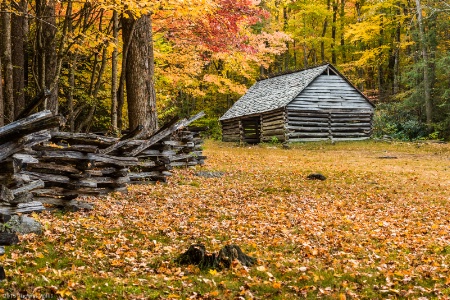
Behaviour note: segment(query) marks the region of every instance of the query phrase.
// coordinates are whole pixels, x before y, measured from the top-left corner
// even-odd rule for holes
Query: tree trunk
[[[3,37],[2,46],[3,50],[4,82],[4,113],[5,123],[8,123],[14,121],[14,100],[13,77],[12,52],[11,43],[11,2],[6,0],[2,4],[2,17]]]
[[[422,9],[421,5],[420,0],[415,0],[416,4],[418,25],[419,29],[419,34],[421,47],[422,57],[424,65],[423,71],[424,81],[423,79],[424,91],[424,95],[426,115],[426,121],[429,128],[431,127],[432,121],[432,111],[433,109],[431,100],[430,85],[429,70],[428,66],[429,64],[427,48],[427,44],[425,39],[425,35],[422,16]]]
[[[36,34],[37,44],[38,66],[38,82],[42,91],[45,88],[50,88],[51,92],[50,97],[46,100],[45,107],[55,113],[58,113],[58,83],[53,81],[57,75],[58,64],[57,60],[56,45],[56,38],[57,32],[55,10],[55,0],[37,0],[36,3],[38,29]]]
[[[297,69],[297,54],[296,45],[296,41],[297,40],[293,39],[293,57],[294,63],[293,61],[294,68],[293,68],[294,70]]]
[[[74,105],[74,97],[75,79],[75,75],[77,64],[77,55],[73,53],[70,66],[69,68],[68,81],[69,88],[68,86],[68,93],[67,97],[69,113],[69,119],[68,117],[70,132],[74,132],[75,130],[75,126]]]
[[[325,62],[325,44],[324,40],[326,33],[328,25],[328,16],[326,16],[324,21],[322,30],[321,37],[322,38],[320,43],[321,51],[321,58],[322,62]],[[331,9],[330,8],[330,0],[327,0],[327,10]]]
[[[283,54],[284,62],[283,71],[289,70],[290,66],[290,58],[289,43],[287,40],[286,45],[286,47],[287,51]],[[283,26],[283,30],[286,31],[287,31],[288,27],[288,19],[289,21],[288,11],[287,7],[283,7],[283,20],[284,18]],[[296,51],[294,47],[293,51]]]
[[[125,46],[131,40],[127,58],[125,74],[126,80],[129,126],[130,130],[140,125],[144,126],[144,133],[150,135],[157,129],[156,98],[154,87],[154,63],[152,33],[151,15],[144,15],[135,21],[132,17],[122,19],[123,28],[122,33]],[[131,29],[135,26],[134,30]]]
[[[362,14],[361,7],[362,6],[361,3],[357,2],[356,1],[355,6],[357,17],[357,23],[360,23],[361,21]],[[362,67],[358,67],[357,70],[357,71],[359,78],[364,78],[364,70]],[[363,92],[364,90],[365,85],[364,81],[361,81],[358,85],[358,89]]]
[[[3,127],[5,123],[4,120],[4,109],[3,92],[3,85],[1,84],[3,79],[2,78],[2,67],[1,54],[0,57],[0,127]]]
[[[125,44],[125,40],[123,44],[122,63],[122,68],[118,86],[117,93],[117,125],[120,133],[123,128],[123,118],[124,96],[124,92],[126,65],[128,53],[136,25],[136,21],[133,19],[133,24],[127,33],[130,37]]]
[[[14,55],[12,56],[13,74],[14,104],[14,116],[17,117],[21,113],[25,106],[25,96],[24,92],[25,84],[25,72],[24,74],[25,66],[25,41],[27,32],[23,30],[27,27],[23,26],[26,21],[24,11],[26,11],[26,1],[20,0],[16,6],[20,7],[19,14],[12,14],[11,26],[12,52]]]
[[[395,37],[395,41],[394,56],[393,85],[393,94],[396,95],[399,91],[400,74],[399,70],[400,52],[401,32],[401,26],[399,23],[396,28]],[[400,15],[400,11],[398,11],[398,15]]]
[[[74,104],[74,99],[75,77],[75,72],[76,72],[78,56],[77,53],[72,53],[69,57],[68,85],[68,91],[67,95],[68,109],[69,111],[68,116],[68,120],[70,132],[74,132],[75,128]],[[72,1],[68,1],[68,3],[65,23],[67,27],[68,34],[73,34],[73,26],[72,21],[67,17],[72,15]]]
[[[307,27],[306,22],[306,18],[303,18],[303,31],[304,29],[303,36],[303,60],[304,68],[306,69],[308,66],[308,60],[307,47],[306,42],[307,36],[306,31]]]
[[[337,61],[336,48],[336,26],[338,5],[336,1],[338,0],[333,0],[332,7],[333,11],[332,20],[332,28],[331,32],[332,36],[332,41],[331,45],[332,63],[334,65],[336,65]]]
[[[55,0],[49,0],[47,3],[47,7],[45,17],[46,23],[43,24],[44,42],[44,50],[46,53],[45,75],[45,79],[46,85],[50,88],[51,94],[48,99],[47,105],[47,109],[51,110],[54,114],[58,113],[58,84],[56,81],[55,86],[51,86],[54,80],[57,75],[57,62],[56,43],[57,29],[56,25],[55,8]]]
[[[115,135],[118,131],[117,112],[118,108],[117,89],[117,81],[118,77],[117,75],[118,59],[118,49],[117,51],[118,43],[118,32],[119,28],[118,15],[117,11],[113,11],[113,38],[115,46],[114,50],[113,50],[111,62],[112,66],[111,83],[111,130]]]
[[[345,42],[344,34],[345,16],[345,0],[341,0],[340,7],[340,11],[339,15],[340,21],[340,42],[342,57],[342,62],[344,62],[345,64],[347,57],[346,59]]]
[[[83,131],[88,132],[92,124],[96,109],[97,109],[98,101],[98,94],[100,90],[103,75],[106,67],[107,59],[107,50],[106,46],[104,46],[102,52],[102,60],[95,85],[90,95],[92,98],[92,105],[89,111],[88,115],[79,125],[76,131],[78,132]]]

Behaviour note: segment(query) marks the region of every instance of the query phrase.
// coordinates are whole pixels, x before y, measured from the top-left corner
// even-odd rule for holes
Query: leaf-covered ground
[[[296,145],[292,149],[270,146],[239,147],[232,144],[207,142],[204,149],[208,159],[203,167],[176,171],[167,184],[130,187],[128,195],[115,194],[103,199],[88,199],[96,204],[95,211],[73,213],[47,212],[35,216],[44,224],[45,234],[23,236],[21,245],[7,248],[7,254],[0,259],[9,277],[0,284],[0,294],[46,297],[57,294],[63,298],[90,299],[294,299],[299,298],[356,299],[395,298],[428,299],[450,299],[450,145],[416,144],[354,143]],[[230,270],[200,270],[194,266],[179,266],[174,260],[192,244],[201,242],[211,251],[217,251],[226,244],[238,244],[246,254],[259,258],[257,265],[247,268],[235,263]],[[199,171],[224,172],[223,177],[207,178],[194,175]],[[319,171],[328,178],[324,181],[307,180],[306,175]]]

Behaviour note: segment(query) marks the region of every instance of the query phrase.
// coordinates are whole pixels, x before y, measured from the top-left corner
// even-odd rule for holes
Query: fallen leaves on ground
[[[8,278],[0,284],[3,294],[36,296],[55,295],[65,299],[258,299],[329,298],[338,299],[397,298],[448,299],[450,294],[450,162],[448,145],[427,145],[419,149],[413,144],[394,145],[371,143],[314,144],[296,146],[292,149],[262,146],[242,147],[209,141],[204,148],[208,158],[206,166],[176,171],[167,184],[131,186],[127,195],[113,194],[105,198],[87,199],[95,203],[95,211],[71,213],[47,212],[35,215],[44,224],[44,235],[23,235],[21,245],[7,248],[7,255],[1,258]],[[234,263],[229,270],[201,270],[195,266],[180,266],[173,261],[191,245],[202,242],[210,251],[217,251],[226,244],[237,244],[247,254],[258,258],[258,263],[250,268]],[[197,170],[224,172],[224,176],[209,178],[195,176]],[[310,181],[305,177],[312,172],[320,172],[327,177],[327,181]],[[379,160],[379,156],[388,152],[398,158],[394,160]]]

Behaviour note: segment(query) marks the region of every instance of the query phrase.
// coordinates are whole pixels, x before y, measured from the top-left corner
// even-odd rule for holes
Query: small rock
[[[32,218],[25,215],[21,215],[20,217],[16,215],[14,215],[8,223],[9,223],[11,231],[20,234],[27,234],[32,233],[41,234],[42,232],[42,228],[41,224]]]
[[[5,248],[2,246],[0,246],[0,256],[3,256],[5,253]]]
[[[326,180],[326,177],[323,175],[319,173],[312,173],[307,176],[307,179],[312,180],[319,180],[323,181]]]
[[[225,174],[224,172],[216,171],[199,171],[195,173],[195,177],[196,176],[207,178],[221,178]]]
[[[91,204],[86,202],[74,200],[70,200],[72,201],[67,202],[64,207],[64,210],[72,212],[83,211],[81,210],[87,211],[95,209],[93,208],[95,207]]]

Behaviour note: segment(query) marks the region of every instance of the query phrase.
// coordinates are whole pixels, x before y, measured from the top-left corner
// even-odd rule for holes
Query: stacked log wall
[[[327,112],[319,111],[295,110],[287,108],[288,127],[288,135],[289,141],[293,142],[300,141],[317,141],[324,140],[329,138],[329,115]]]
[[[357,110],[347,112],[343,111],[334,111],[330,112],[330,129],[332,138],[337,141],[342,140],[361,140],[370,139],[372,132],[372,126],[373,114],[371,111]]]
[[[332,139],[337,141],[342,140],[360,140],[369,139],[372,133],[372,120],[373,114],[371,111],[339,110],[295,110],[288,108],[287,110],[288,126],[287,124],[289,141],[293,142],[318,141]]]
[[[268,112],[261,115],[261,142],[271,142],[275,137],[278,141],[283,142],[286,140],[286,115],[284,110],[275,110],[277,111]]]
[[[221,121],[222,133],[222,140],[225,142],[240,142],[241,140],[241,125],[239,119],[234,119],[230,120],[225,120]]]

